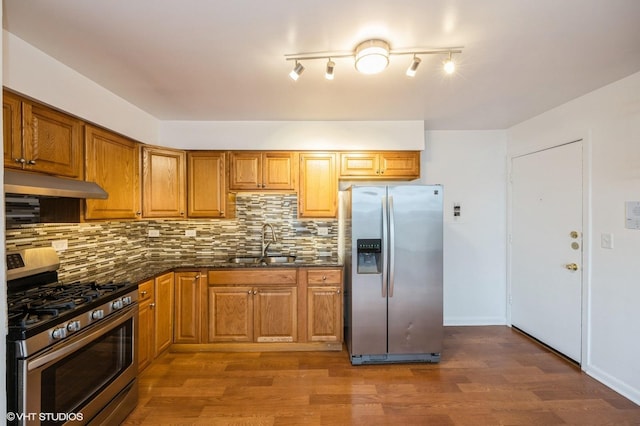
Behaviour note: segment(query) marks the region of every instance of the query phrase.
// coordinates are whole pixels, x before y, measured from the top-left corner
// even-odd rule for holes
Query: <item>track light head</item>
[[[421,62],[420,58],[414,55],[413,60],[406,72],[406,75],[410,77],[414,77],[416,73],[416,71]]]
[[[304,66],[297,61],[295,63],[295,68],[289,73],[289,77],[296,82],[304,70]]]
[[[448,60],[444,61],[444,62],[443,66],[444,70],[447,74],[453,74],[455,71],[455,64],[451,56],[451,52],[449,52]]]
[[[334,74],[335,62],[333,62],[329,57],[329,59],[326,66],[325,78],[328,80],[333,80],[334,78]]]

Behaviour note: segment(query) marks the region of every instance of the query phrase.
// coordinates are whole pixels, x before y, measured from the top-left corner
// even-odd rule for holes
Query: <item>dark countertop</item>
[[[334,260],[328,260],[320,259],[313,261],[298,261],[291,263],[281,263],[265,265],[257,264],[249,264],[233,263],[222,260],[218,261],[209,259],[190,259],[151,260],[133,269],[129,269],[126,273],[126,280],[139,283],[156,277],[167,272],[184,272],[207,269],[249,269],[258,268],[269,269],[292,268],[335,268],[342,267],[342,264]]]

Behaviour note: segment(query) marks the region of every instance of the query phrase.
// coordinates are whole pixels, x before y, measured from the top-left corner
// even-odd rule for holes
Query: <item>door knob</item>
[[[577,239],[579,237],[579,233],[576,231],[571,231],[570,233],[570,237],[573,239]]]
[[[575,263],[565,264],[565,268],[572,271],[577,271],[578,269],[578,265]]]

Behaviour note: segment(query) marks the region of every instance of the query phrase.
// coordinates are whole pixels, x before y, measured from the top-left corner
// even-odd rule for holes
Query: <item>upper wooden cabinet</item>
[[[83,155],[82,132],[82,122],[71,116],[22,98],[10,92],[3,91],[4,153],[4,167],[20,169],[51,174],[73,178],[82,179],[82,163]]]
[[[329,152],[325,153],[315,152],[300,153],[300,186],[298,196],[298,215],[302,218],[323,217],[325,218],[336,217],[337,209],[337,196],[338,190],[336,166],[336,154]]]
[[[143,217],[161,217],[166,218],[173,217],[182,218],[186,217],[185,174],[186,156],[184,151],[149,147],[144,146],[143,151]]]
[[[235,190],[294,190],[296,186],[296,168],[295,153],[287,152],[230,152],[230,189]]]
[[[128,219],[139,218],[141,214],[140,177],[140,144],[116,134],[86,124],[85,129],[85,150],[86,154],[85,175],[86,180],[95,182],[106,190],[109,196],[106,200],[86,199],[85,219]]]
[[[393,152],[345,152],[340,154],[340,178],[347,179],[358,179],[362,178],[371,179],[410,179],[419,178],[420,174],[420,151],[395,151]]]
[[[188,206],[187,213],[189,217],[225,217],[226,193],[225,153],[221,152],[194,151],[187,153],[187,187],[188,193],[187,198]]]

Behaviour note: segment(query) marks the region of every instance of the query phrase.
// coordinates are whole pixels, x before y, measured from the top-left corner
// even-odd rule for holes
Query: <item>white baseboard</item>
[[[449,317],[444,319],[444,326],[475,326],[498,325],[507,325],[506,317]]]
[[[596,366],[589,365],[583,368],[584,372],[608,387],[630,400],[636,404],[640,405],[640,390],[636,389],[615,377],[612,376]]]

